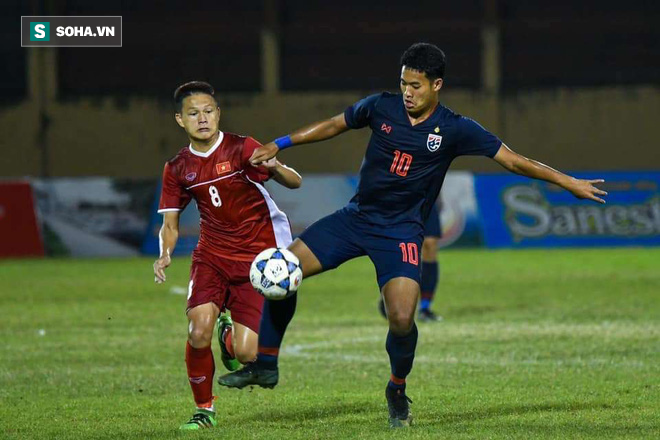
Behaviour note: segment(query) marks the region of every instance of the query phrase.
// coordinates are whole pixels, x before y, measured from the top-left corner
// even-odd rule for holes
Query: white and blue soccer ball
[[[251,265],[250,272],[250,280],[255,290],[270,300],[281,300],[295,294],[302,281],[302,271],[299,260],[293,253],[286,249],[280,248],[270,248],[263,251],[257,255]]]

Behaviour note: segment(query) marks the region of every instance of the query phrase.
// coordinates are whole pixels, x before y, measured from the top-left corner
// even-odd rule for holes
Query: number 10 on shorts
[[[409,263],[414,265],[418,265],[418,248],[417,244],[413,242],[414,243],[400,243],[399,246],[402,252],[402,259],[404,263]]]

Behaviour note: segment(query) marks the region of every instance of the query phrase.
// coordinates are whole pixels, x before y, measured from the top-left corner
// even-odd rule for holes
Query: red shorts
[[[195,249],[192,254],[192,260],[187,305],[187,310],[202,304],[213,302],[223,311],[227,309],[231,311],[232,320],[246,326],[258,334],[264,301],[264,297],[255,291],[249,280],[249,271],[251,262],[237,261],[219,257],[199,249]]]

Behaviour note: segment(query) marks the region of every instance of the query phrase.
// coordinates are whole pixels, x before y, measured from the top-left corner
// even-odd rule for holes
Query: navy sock
[[[420,308],[423,310],[429,309],[431,306],[437,285],[439,276],[439,266],[437,261],[432,262],[422,262],[421,281],[420,285],[421,293],[421,299]]]
[[[389,330],[386,341],[386,348],[389,355],[391,368],[391,378],[388,386],[395,388],[405,389],[405,380],[412,368],[418,336],[417,326],[414,323],[411,331],[406,335],[402,336],[396,335]]]
[[[257,362],[261,365],[267,368],[277,368],[277,363],[280,347],[287,327],[295,312],[297,301],[297,293],[283,300],[272,301],[266,300],[264,304],[263,314],[261,319],[259,335],[259,344]]]

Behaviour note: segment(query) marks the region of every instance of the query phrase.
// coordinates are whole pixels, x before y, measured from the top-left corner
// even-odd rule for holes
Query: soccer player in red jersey
[[[156,283],[167,280],[164,271],[171,263],[171,255],[178,238],[180,213],[194,198],[200,213],[200,236],[198,245],[193,252],[187,303],[188,335],[185,357],[189,379],[197,409],[193,417],[180,428],[193,430],[216,426],[212,389],[215,366],[211,346],[215,323],[224,310],[231,310],[233,323],[225,313],[218,319],[222,329],[220,336],[223,362],[231,370],[256,359],[259,326],[264,300],[252,287],[249,281],[249,269],[254,256],[267,247],[287,247],[292,241],[288,218],[276,205],[262,183],[270,178],[287,188],[299,188],[302,179],[298,173],[275,160],[256,166],[250,165],[249,158],[261,144],[252,138],[219,131],[220,109],[214,97],[214,89],[209,83],[194,81],[182,85],[175,90],[176,120],[189,137],[191,143],[165,164],[158,212],[163,214],[163,225],[160,231],[160,255],[153,265]]]

